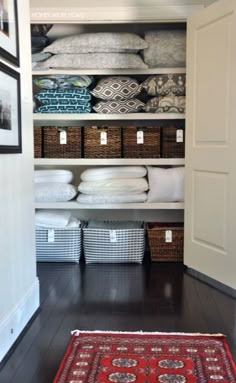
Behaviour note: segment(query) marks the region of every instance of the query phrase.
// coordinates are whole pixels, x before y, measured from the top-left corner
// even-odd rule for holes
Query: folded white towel
[[[145,202],[147,199],[147,193],[145,192],[143,193],[135,194],[115,195],[95,195],[81,194],[77,197],[77,201],[78,203],[87,204],[96,204],[117,203],[132,203]]]
[[[119,195],[136,194],[144,192],[148,190],[148,184],[146,178],[137,178],[133,179],[112,179],[96,181],[81,182],[78,189],[81,193],[92,195],[96,195],[100,194],[107,195]]]
[[[119,166],[111,167],[107,166],[109,167],[97,168],[93,168],[87,169],[81,173],[81,180],[84,181],[94,181],[98,180],[115,179],[140,178],[145,176],[147,172],[146,168],[143,166]]]
[[[36,227],[38,228],[42,227],[40,228],[56,229],[60,230],[61,229],[70,229],[77,228],[81,227],[81,221],[80,221],[75,217],[71,217],[67,225],[63,227],[61,225],[61,227],[53,225],[47,225],[40,223],[42,224],[36,224]]]
[[[58,227],[58,228],[67,226],[69,222],[71,217],[71,213],[69,211],[65,210],[44,209],[37,209],[35,215],[35,221],[37,226],[48,227]]]

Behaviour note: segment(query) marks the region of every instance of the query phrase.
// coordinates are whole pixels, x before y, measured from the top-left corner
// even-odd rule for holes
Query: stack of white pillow
[[[68,229],[78,228],[81,226],[81,222],[77,218],[72,216],[71,212],[66,210],[44,209],[38,209],[36,212],[35,217],[35,221],[36,227],[50,229],[48,228],[59,229],[63,228]]]
[[[36,170],[34,174],[35,188],[35,202],[65,202],[75,198],[77,194],[77,190],[75,186],[70,184],[73,180],[73,174],[70,170],[53,169],[47,170]]]
[[[78,202],[83,204],[110,203],[126,203],[145,202],[147,198],[148,183],[145,177],[147,172],[146,168],[142,166],[118,166],[114,167],[92,168],[85,170],[81,175],[82,182],[79,185],[78,189],[80,193],[77,199]]]

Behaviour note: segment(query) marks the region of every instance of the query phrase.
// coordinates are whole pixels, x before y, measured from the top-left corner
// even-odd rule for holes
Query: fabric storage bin
[[[150,249],[151,257],[152,262],[183,262],[184,231],[183,223],[168,223],[149,223],[147,228],[149,245]]]
[[[160,127],[143,127],[129,126],[124,128],[123,129],[123,158],[160,158]]]
[[[42,127],[40,126],[35,126],[34,129],[34,158],[42,158],[43,156],[43,138]]]
[[[167,126],[162,128],[162,157],[165,158],[184,158],[185,154],[185,130],[182,128],[174,126]]]
[[[114,230],[95,228],[90,228],[85,226],[83,229],[83,245],[85,261],[87,264],[90,263],[142,263],[144,255],[145,243],[145,237],[144,228],[134,229],[122,229]]]
[[[68,127],[48,127],[43,127],[43,152],[45,158],[82,158],[82,148],[81,127],[74,126]]]
[[[93,126],[89,127],[85,127],[84,130],[84,158],[121,158],[121,128],[116,126],[102,127]]]
[[[36,227],[36,257],[37,261],[44,262],[74,262],[79,263],[81,254],[81,228],[68,228],[52,229],[40,227]]]

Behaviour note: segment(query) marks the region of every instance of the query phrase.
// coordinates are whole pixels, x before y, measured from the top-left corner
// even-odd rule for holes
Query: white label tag
[[[67,134],[66,130],[62,130],[64,131],[60,131],[60,144],[62,145],[67,144]]]
[[[168,243],[172,242],[172,231],[170,230],[166,230],[165,233],[165,242]]]
[[[103,131],[102,133],[101,131],[100,138],[100,144],[103,145],[107,145],[107,132]]]
[[[48,242],[54,242],[55,240],[55,234],[54,229],[49,229],[48,232]]]
[[[137,133],[137,144],[144,144],[144,132],[142,130],[138,130]]]
[[[110,230],[110,242],[117,242],[117,240],[116,231],[114,230]]]
[[[183,130],[181,129],[177,129],[176,132],[176,142],[183,142]]]

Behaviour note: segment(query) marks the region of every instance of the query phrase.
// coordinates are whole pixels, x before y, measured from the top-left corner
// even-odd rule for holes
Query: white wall
[[[29,0],[19,0],[19,14],[20,44],[21,48],[20,55],[21,90],[22,125],[22,154],[0,154],[0,174],[1,178],[0,197],[0,345],[0,362],[12,345],[39,305],[39,286],[36,271],[33,194],[33,145],[31,80],[30,53]]]

